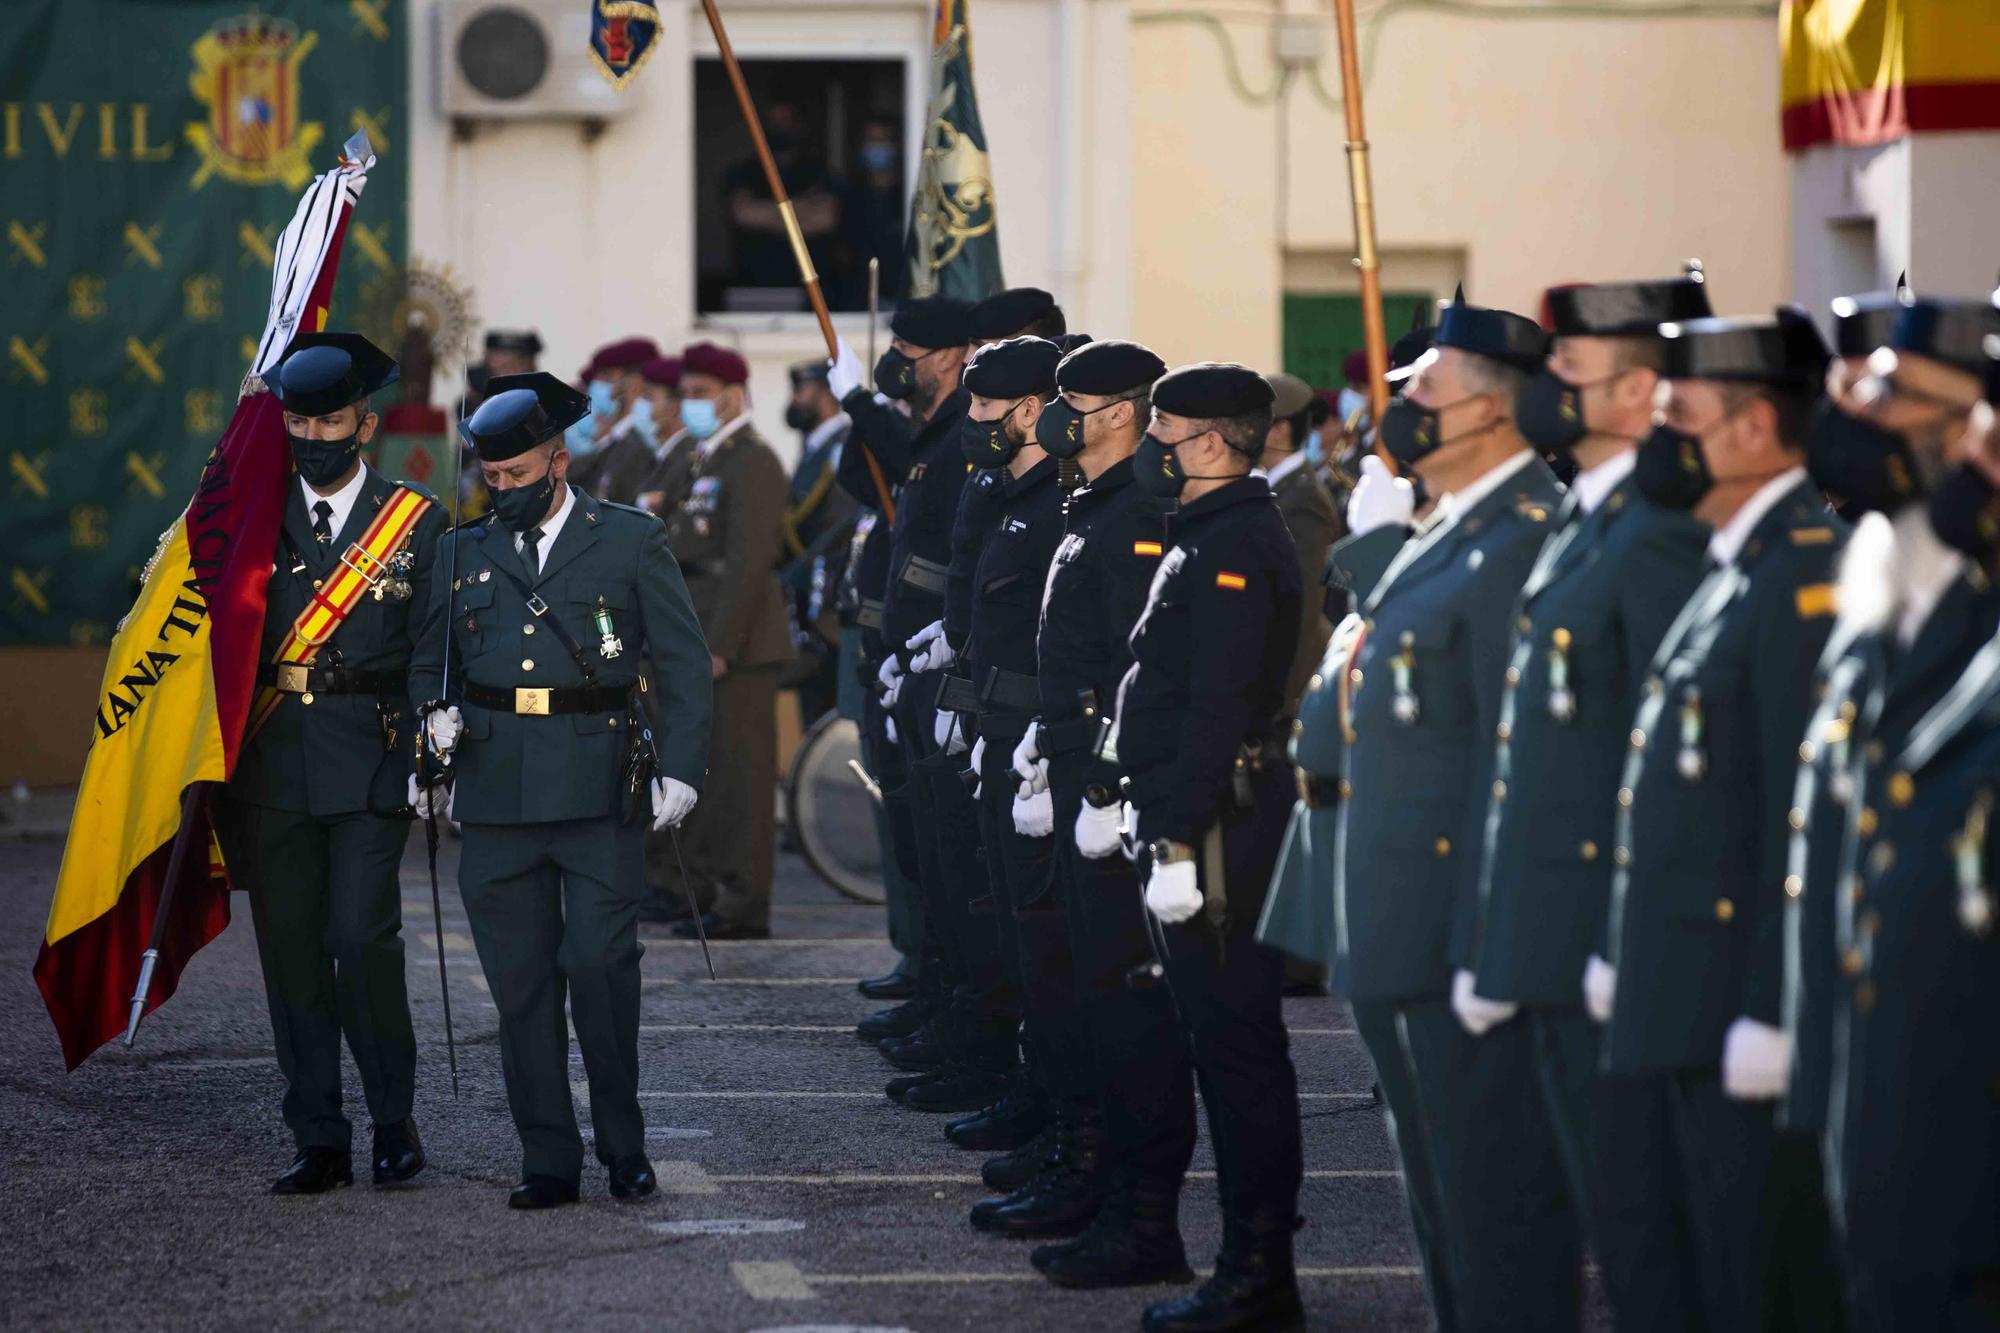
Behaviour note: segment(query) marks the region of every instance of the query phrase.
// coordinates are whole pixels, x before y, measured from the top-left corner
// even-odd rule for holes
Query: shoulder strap
[[[559,618],[550,616],[548,604],[509,568],[496,562],[492,567],[519,591],[524,598],[527,608],[552,634],[577,667],[587,684],[595,682],[595,668],[585,651],[581,648]]]

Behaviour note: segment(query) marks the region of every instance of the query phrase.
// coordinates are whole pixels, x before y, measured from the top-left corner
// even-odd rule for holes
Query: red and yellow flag
[[[1783,0],[1781,11],[1783,143],[1788,151],[1799,152],[1819,144],[1871,145],[1893,141],[1913,132],[2000,129],[2000,5],[1983,0]]]
[[[261,392],[243,398],[204,467],[189,506],[162,537],[135,605],[119,626],[99,696],[91,744],[35,974],[71,1070],[126,1027],[129,1002],[166,893],[167,864],[192,784],[225,782],[234,768],[254,695],[267,585],[291,469],[280,409],[273,395]],[[315,179],[275,249],[274,296],[253,372],[265,374],[281,359],[295,331],[323,329],[347,223],[374,159],[358,135],[338,169]],[[146,1013],[170,998],[186,962],[229,923],[227,881],[201,799],[190,802],[191,840],[168,910]]]

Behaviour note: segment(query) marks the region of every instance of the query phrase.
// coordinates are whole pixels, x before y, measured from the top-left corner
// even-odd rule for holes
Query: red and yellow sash
[[[363,595],[388,576],[388,562],[404,545],[433,502],[417,492],[398,485],[359,540],[347,547],[334,571],[315,592],[293,624],[289,637],[273,661],[280,666],[310,666],[320,649],[344,621]],[[261,686],[252,707],[248,732],[254,734],[278,703],[282,692],[273,686]]]

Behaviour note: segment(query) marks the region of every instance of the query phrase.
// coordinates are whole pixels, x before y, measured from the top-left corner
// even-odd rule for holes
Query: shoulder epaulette
[[[602,509],[622,511],[646,518],[654,518],[659,517],[652,512],[637,506],[599,498],[598,503]]]

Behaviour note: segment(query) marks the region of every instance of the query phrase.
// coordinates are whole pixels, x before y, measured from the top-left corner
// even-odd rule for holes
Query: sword
[[[678,838],[678,827],[670,825],[668,830],[675,853],[677,867],[688,902],[697,937],[701,945],[704,960],[711,981],[716,981],[717,977],[702,920],[702,914],[694,898],[692,887],[687,875]]]
[[[858,759],[849,759],[846,766],[852,771],[878,805],[883,803],[884,797],[878,782],[869,774]]]
[[[869,261],[869,293],[868,314],[867,365],[872,369],[876,359],[876,342],[880,289],[879,272],[880,268],[879,257],[871,257]]]

